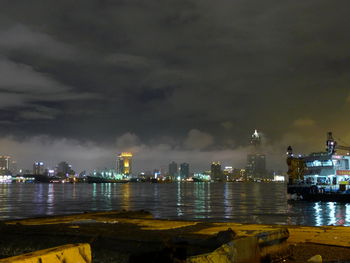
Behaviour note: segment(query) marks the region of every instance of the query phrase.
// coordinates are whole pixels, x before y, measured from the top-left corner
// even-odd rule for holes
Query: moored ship
[[[350,161],[350,147],[338,145],[330,131],[327,136],[326,147],[326,152],[321,152],[313,153],[304,156],[300,155],[295,156],[291,146],[288,147],[287,152],[287,159],[289,180],[288,185],[288,194],[292,194],[293,198],[311,201],[319,201],[350,202],[350,169],[349,165]],[[345,155],[337,153],[342,150],[346,151]]]

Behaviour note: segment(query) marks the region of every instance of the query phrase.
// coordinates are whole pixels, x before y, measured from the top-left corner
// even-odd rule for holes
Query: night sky
[[[149,170],[167,165],[171,161],[190,163],[192,171],[207,169],[212,161],[221,161],[223,165],[244,166],[250,137],[255,128],[262,132],[268,167],[286,170],[284,157],[286,146],[293,145],[296,152],[323,151],[326,132],[331,131],[342,140],[340,144],[350,144],[350,32],[350,2],[346,0],[309,0],[305,1],[285,0],[157,0],[98,0],[24,1],[1,0],[0,25],[0,153],[12,155],[22,168],[30,168],[34,160],[41,160],[51,167],[63,160],[70,162],[77,171],[101,167],[114,167],[115,154],[129,149],[135,153],[134,171]]]

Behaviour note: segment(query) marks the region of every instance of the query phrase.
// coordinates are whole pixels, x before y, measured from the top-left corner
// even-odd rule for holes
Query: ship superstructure
[[[327,151],[314,153],[304,156],[299,155],[294,156],[292,148],[289,146],[287,150],[287,163],[289,167],[288,173],[289,177],[288,193],[292,194],[296,194],[300,196],[304,199],[313,200],[338,201],[350,201],[350,154],[349,156],[350,147],[338,145],[334,139],[331,132],[327,133],[326,150]],[[346,151],[344,155],[337,152],[341,150]]]
[[[304,157],[304,160],[306,168],[304,171],[304,180],[306,183],[317,184],[335,185],[340,184],[344,182],[348,182],[350,174],[349,165],[350,156],[344,155],[331,155],[320,153],[315,153],[308,156]]]

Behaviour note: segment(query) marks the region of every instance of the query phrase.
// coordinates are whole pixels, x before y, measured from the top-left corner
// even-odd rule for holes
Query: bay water
[[[187,183],[139,183],[89,184],[85,183],[71,184],[36,184],[18,183],[0,184],[0,220],[18,219],[54,215],[60,215],[93,211],[128,210],[145,210],[151,212],[155,218],[178,220],[192,220],[226,222],[268,224],[321,226],[319,225],[350,225],[350,204],[344,204],[332,202],[319,202],[289,201],[285,183]]]

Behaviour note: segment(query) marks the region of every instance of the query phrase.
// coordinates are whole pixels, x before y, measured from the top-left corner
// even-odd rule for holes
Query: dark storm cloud
[[[36,105],[28,110],[22,110],[20,113],[20,117],[24,119],[31,120],[47,119],[50,120],[55,119],[58,114],[59,116],[60,111],[54,108],[51,108],[43,106]]]
[[[238,156],[237,151],[245,154],[250,134],[254,128],[263,130],[267,140],[266,151],[277,156],[283,154],[285,145],[295,144],[302,150],[309,150],[321,143],[327,129],[333,129],[344,138],[350,138],[349,125],[334,117],[349,115],[349,56],[348,11],[350,4],[346,1],[275,1],[241,0],[233,1],[186,0],[146,1],[133,0],[125,1],[34,1],[2,1],[0,17],[0,123],[11,123],[12,127],[4,125],[0,131],[2,135],[23,136],[49,136],[54,140],[80,140],[99,143],[110,152],[131,148],[137,151],[142,165],[147,163],[144,152],[152,153],[147,156],[166,162],[165,154],[175,159],[179,156],[192,156],[194,150],[201,158],[192,161],[199,165],[201,159],[204,163],[232,154],[232,160]]]
[[[50,36],[39,31],[34,31],[22,24],[12,24],[14,25],[1,27],[0,36],[0,48],[2,52],[9,53],[13,52],[14,53],[23,51],[34,54],[38,56],[46,56],[51,58],[60,60],[63,59],[72,59],[73,56],[77,54],[78,51],[71,46],[62,42],[59,42]]]

